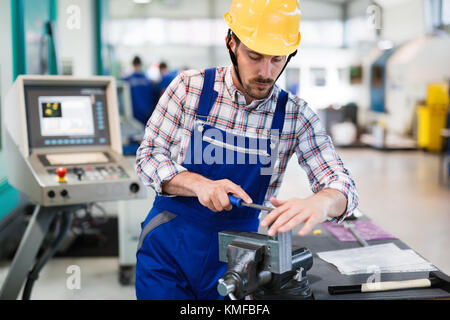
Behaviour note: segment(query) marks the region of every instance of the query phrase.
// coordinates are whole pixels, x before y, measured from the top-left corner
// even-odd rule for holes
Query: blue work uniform
[[[135,72],[122,80],[129,82],[132,101],[133,111],[133,117],[137,120],[145,125],[146,124],[154,109],[158,98],[156,90],[156,86],[141,72]]]
[[[231,211],[214,212],[201,204],[196,197],[174,196],[170,197],[157,195],[153,207],[142,225],[142,231],[138,246],[136,272],[136,294],[138,299],[224,299],[217,292],[217,281],[226,272],[226,263],[219,262],[218,243],[218,232],[231,229],[252,232],[257,232],[259,223],[259,210],[245,207],[241,208],[233,207]],[[213,127],[206,124],[206,119],[216,100],[218,93],[214,91],[215,69],[207,69],[196,116],[197,120],[182,164],[188,171],[197,173],[212,180],[228,179],[242,187],[255,203],[263,203],[270,182],[271,174],[261,174],[262,170],[271,168],[270,156],[277,141],[266,138],[256,138],[236,135]],[[281,133],[285,115],[285,108],[288,97],[287,92],[280,91],[271,127]],[[213,140],[220,135],[227,136],[225,144]],[[239,145],[230,145],[230,141],[240,141]],[[209,155],[215,159],[213,164]],[[252,150],[252,146],[260,147]]]
[[[158,85],[159,94],[162,95],[163,93],[170,84],[176,77],[179,71],[175,70],[162,75]]]

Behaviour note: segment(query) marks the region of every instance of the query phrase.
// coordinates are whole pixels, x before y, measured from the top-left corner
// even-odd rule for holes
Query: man
[[[133,117],[137,120],[145,125],[153,111],[157,102],[156,86],[152,83],[142,71],[142,62],[139,56],[135,56],[132,61],[133,69],[133,73],[122,79],[130,84],[130,88],[132,101],[133,113]]]
[[[159,65],[160,75],[160,79],[158,85],[159,96],[161,96],[165,91],[171,82],[175,78],[178,73],[178,71],[177,70],[169,71],[167,63],[163,61],[161,61]]]
[[[226,264],[219,262],[217,232],[229,229],[257,232],[259,224],[259,213],[256,209],[231,207],[228,195],[233,195],[248,203],[271,204],[276,208],[260,222],[263,227],[271,225],[268,235],[290,231],[301,223],[306,223],[298,234],[305,235],[318,223],[331,219],[340,222],[357,207],[357,195],[354,183],[335,151],[329,138],[321,127],[317,116],[304,101],[281,90],[275,82],[296,50],[300,41],[299,25],[300,11],[296,0],[266,1],[234,0],[225,18],[230,28],[226,41],[233,67],[183,72],[175,79],[164,93],[147,125],[144,139],[137,153],[137,173],[143,182],[155,189],[157,195],[152,209],[144,222],[138,247],[136,271],[136,293],[138,299],[220,299],[216,289],[218,280],[226,270]],[[307,172],[314,194],[306,199],[294,198],[284,201],[276,198],[289,158],[294,152],[297,156],[299,163]]]

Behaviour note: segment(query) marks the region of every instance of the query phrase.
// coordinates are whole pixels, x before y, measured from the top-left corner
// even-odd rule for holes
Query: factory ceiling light
[[[141,4],[147,4],[151,2],[153,0],[133,0],[134,3]]]

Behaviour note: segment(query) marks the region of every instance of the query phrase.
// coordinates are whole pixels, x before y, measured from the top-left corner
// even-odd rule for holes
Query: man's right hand
[[[228,197],[229,194],[241,199],[245,202],[252,203],[252,200],[248,194],[238,185],[228,179],[216,180],[212,180],[193,172],[185,171],[176,175],[170,180],[163,183],[162,188],[164,194],[186,196],[196,196],[201,204],[206,207],[215,212],[220,212],[224,210],[230,211],[233,208]]]
[[[214,181],[214,180],[205,179],[197,184],[194,191],[197,196],[200,203],[214,212],[220,212],[224,210],[228,211],[232,209],[232,206],[228,197],[228,194],[232,194],[232,195],[241,199],[247,203],[252,203],[252,200],[248,194],[238,185],[227,179],[218,180]]]

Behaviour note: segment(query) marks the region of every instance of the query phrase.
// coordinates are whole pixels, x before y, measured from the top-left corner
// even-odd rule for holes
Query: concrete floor
[[[338,151],[344,162],[351,171],[356,182],[360,197],[360,210],[382,227],[399,238],[446,273],[450,275],[450,188],[439,185],[439,155],[420,152],[383,152],[367,149],[340,149]],[[32,299],[135,299],[134,286],[121,286],[118,282],[118,258],[55,258],[46,265],[34,287]],[[305,197],[311,194],[305,173],[298,167],[295,156],[289,164],[279,198],[284,199],[292,197]],[[67,272],[70,265],[77,265],[81,273],[80,289],[68,289],[67,282],[71,274]],[[8,269],[7,263],[0,266],[0,283],[2,283]]]

